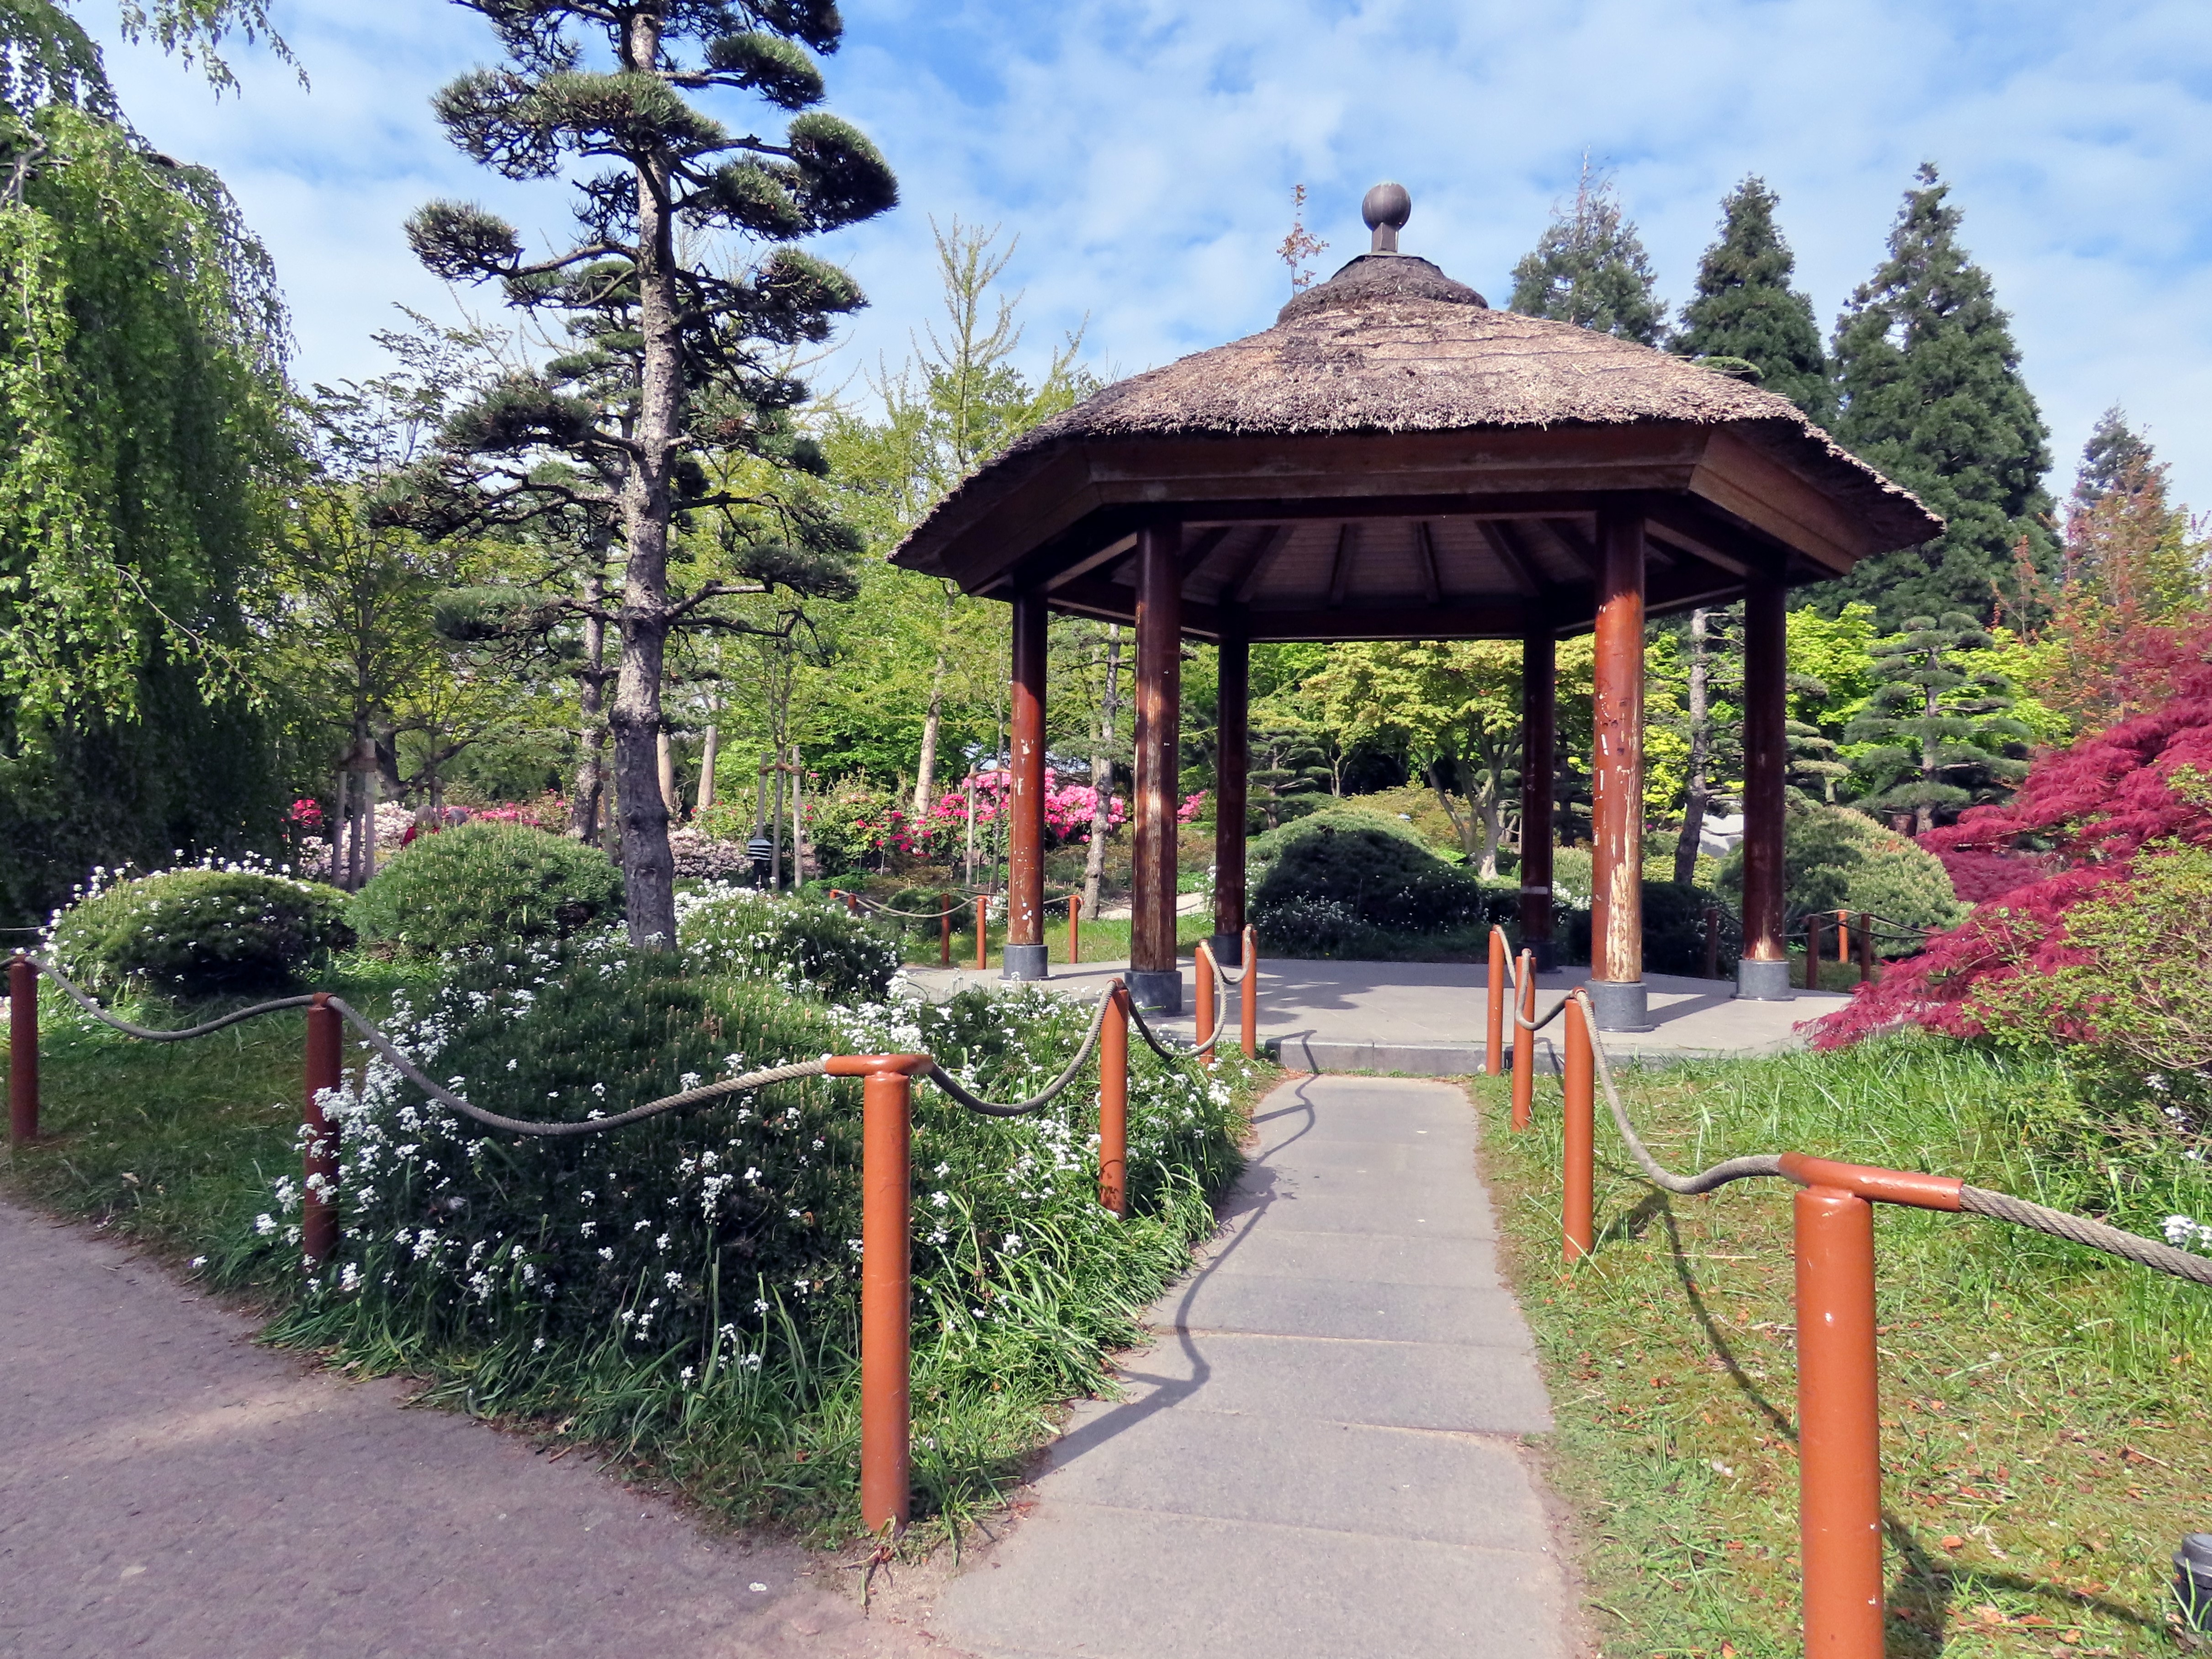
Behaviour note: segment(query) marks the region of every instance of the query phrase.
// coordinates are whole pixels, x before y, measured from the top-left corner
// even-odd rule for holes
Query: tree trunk
[[[380,778],[377,747],[372,737],[364,736],[356,758],[362,772],[361,789],[361,811],[363,823],[362,840],[361,884],[364,885],[376,876],[377,835],[377,806],[380,797]]]
[[[662,799],[672,819],[678,814],[680,808],[676,781],[675,760],[672,737],[665,726],[656,736],[656,762]]]
[[[921,743],[916,781],[912,799],[912,816],[917,825],[925,823],[932,803],[934,774],[940,733],[944,684],[947,665],[945,654],[940,650],[933,673],[932,690]]]
[[[1674,880],[1680,885],[1693,884],[1705,818],[1710,800],[1708,773],[1711,766],[1709,610],[1702,608],[1692,611],[1690,622],[1691,653],[1689,668],[1688,700],[1689,749],[1684,823],[1674,854]]]
[[[806,878],[807,857],[803,815],[804,781],[803,765],[799,747],[794,744],[789,750],[792,785],[793,886],[794,891],[802,885]]]
[[[1452,802],[1450,789],[1451,780],[1462,775],[1462,764],[1454,748],[1447,745],[1427,769],[1432,790],[1452,823],[1462,847],[1463,859],[1469,866],[1476,865],[1480,856],[1480,833],[1472,811],[1464,816]]]
[[[780,746],[772,757],[774,816],[770,822],[769,835],[771,848],[770,889],[781,890],[783,879],[783,837],[786,774],[781,764],[781,750]]]
[[[669,614],[666,572],[673,460],[683,422],[684,389],[669,163],[658,155],[635,167],[637,229],[635,274],[642,355],[637,410],[621,503],[627,559],[620,626],[620,666],[612,716],[629,941],[635,947],[673,949],[676,933],[668,809],[659,786],[657,743],[663,724],[661,694]],[[623,69],[647,76],[658,70],[661,18],[656,7],[631,15],[623,45]]]
[[[1934,828],[1934,804],[1928,797],[1936,781],[1939,771],[1934,738],[1939,699],[1932,687],[1923,690],[1925,724],[1920,743],[1920,771],[1923,783],[1923,799],[1913,811],[1917,834],[1926,834]],[[1931,651],[1927,655],[1931,668],[1936,665],[1936,653]]]
[[[705,729],[702,743],[700,780],[696,795],[696,811],[702,814],[714,805],[715,777],[719,744],[718,726],[710,723]]]
[[[1109,624],[1104,654],[1105,676],[1097,740],[1091,767],[1094,802],[1090,842],[1087,848],[1082,904],[1084,913],[1095,918],[1098,913],[1107,842],[1110,829],[1110,799],[1113,780],[1113,746],[1118,706],[1118,676],[1121,650],[1120,631],[1118,623]]]
[[[597,612],[605,600],[605,579],[601,573],[594,569],[585,577],[584,591],[588,610],[583,625],[586,665],[580,677],[577,765],[570,806],[569,835],[587,845],[597,843],[605,782],[605,755],[608,731],[605,716],[605,621]]]
[[[337,774],[333,809],[327,824],[328,860],[325,876],[331,885],[343,888],[349,887],[349,874],[343,860],[352,810],[349,791],[350,766],[341,766]]]

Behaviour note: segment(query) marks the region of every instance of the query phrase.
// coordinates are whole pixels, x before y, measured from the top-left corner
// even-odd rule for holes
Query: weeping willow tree
[[[102,74],[97,50],[66,15],[34,0],[0,0],[0,274],[6,296],[0,311],[0,902],[17,921],[50,904],[94,864],[167,860],[175,850],[228,852],[275,842],[279,803],[269,732],[252,678],[258,626],[252,609],[295,448],[287,430],[283,313],[268,259],[215,175],[157,155],[125,125]],[[260,15],[198,3],[133,18],[176,48],[196,48],[220,86],[228,76],[210,52],[225,21],[252,25]]]

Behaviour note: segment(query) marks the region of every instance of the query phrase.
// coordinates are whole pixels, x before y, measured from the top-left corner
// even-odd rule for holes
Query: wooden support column
[[[1787,672],[1784,584],[1778,573],[1754,571],[1747,585],[1745,603],[1744,806],[1742,946],[1737,973],[1737,995],[1757,1000],[1788,1000],[1791,994],[1784,929],[1784,839]]]
[[[1218,672],[1214,900],[1214,933],[1209,944],[1216,959],[1225,967],[1241,966],[1246,912],[1246,846],[1248,808],[1249,647],[1238,614],[1234,628],[1226,611],[1218,646]]]
[[[1632,499],[1606,503],[1598,514],[1600,568],[1595,636],[1595,729],[1592,765],[1594,855],[1592,965],[1589,988],[1601,1031],[1649,1029],[1648,1006],[1642,971],[1641,893],[1644,764],[1643,715],[1645,535],[1642,505]]]
[[[1181,1012],[1182,987],[1176,950],[1176,792],[1179,768],[1181,611],[1181,525],[1172,522],[1143,527],[1138,535],[1136,629],[1137,651],[1133,790],[1135,818],[1133,876],[1131,969],[1126,981],[1136,1005],[1148,1012]]]
[[[1522,725],[1520,913],[1522,943],[1534,952],[1539,970],[1556,967],[1556,949],[1553,937],[1553,787],[1556,758],[1556,641],[1549,633],[1524,635],[1522,661]]]
[[[1042,927],[1048,612],[1042,592],[1017,592],[1012,607],[1011,789],[1006,927],[1001,977],[1010,980],[1040,980],[1048,976]]]

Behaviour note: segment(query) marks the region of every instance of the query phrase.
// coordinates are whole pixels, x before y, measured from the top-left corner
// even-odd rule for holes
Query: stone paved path
[[[252,1322],[195,1296],[177,1279],[85,1232],[0,1203],[0,1652],[21,1659],[149,1653],[167,1659],[446,1659],[446,1656],[577,1656],[579,1659],[775,1659],[798,1655],[879,1659],[940,1649],[892,1619],[864,1620],[855,1601],[805,1576],[820,1564],[792,1546],[750,1548],[708,1536],[672,1504],[629,1490],[576,1455],[555,1462],[525,1441],[441,1410],[402,1410],[396,1384],[349,1383],[248,1343]]]
[[[1213,1659],[1224,1654],[1316,1659],[1444,1655],[1549,1659],[1572,1652],[1564,1578],[1521,1437],[1552,1425],[1525,1326],[1497,1273],[1492,1212],[1473,1165],[1475,1118],[1457,1088],[1425,1081],[1316,1077],[1282,1084],[1261,1107],[1257,1156],[1232,1201],[1224,1237],[1152,1313],[1162,1340],[1127,1362],[1124,1398],[1079,1407],[1009,1533],[943,1590],[932,1629],[984,1659]]]

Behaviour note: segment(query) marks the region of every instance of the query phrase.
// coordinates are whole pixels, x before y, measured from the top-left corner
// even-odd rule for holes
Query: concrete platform
[[[1487,969],[1479,964],[1263,960],[1260,969],[1260,1036],[1271,1053],[1292,1069],[1442,1076],[1478,1073],[1483,1065]],[[1849,1001],[1844,994],[1797,991],[1790,1001],[1745,1001],[1734,998],[1732,982],[1655,974],[1647,975],[1653,1030],[1606,1035],[1607,1052],[1616,1059],[1660,1064],[1685,1059],[1772,1054],[1802,1045],[1797,1027]],[[939,1001],[971,986],[1005,988],[995,967],[988,969],[920,968],[906,970],[920,995]],[[1055,964],[1046,984],[1064,994],[1093,998],[1126,963],[1090,962],[1075,968]],[[1539,1013],[1546,1012],[1559,994],[1588,979],[1587,969],[1571,968],[1539,975]],[[1557,1023],[1536,1036],[1536,1065],[1540,1071],[1558,1071]],[[1194,1024],[1188,1013],[1164,1024],[1187,1038]],[[1194,971],[1184,965],[1185,1008],[1194,1001]],[[1237,1018],[1233,983],[1229,1030]]]
[[[1285,1081],[1261,1104],[1255,1157],[1231,1199],[1223,1233],[1146,1317],[1162,1340],[1124,1361],[1121,1398],[1079,1404],[1006,1534],[974,1558],[941,1594],[931,1632],[976,1659],[1211,1659],[1254,1653],[1277,1659],[1442,1655],[1558,1659],[1579,1650],[1560,1564],[1522,1437],[1550,1430],[1552,1417],[1524,1323],[1494,1268],[1494,1218],[1474,1166],[1476,1119],[1459,1090],[1428,1081],[1315,1077]]]

